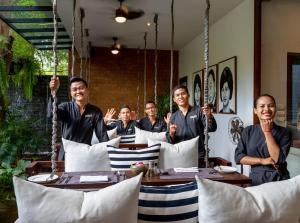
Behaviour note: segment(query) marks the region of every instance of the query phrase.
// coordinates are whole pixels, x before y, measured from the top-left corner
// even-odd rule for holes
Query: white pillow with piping
[[[135,144],[147,144],[148,137],[149,138],[154,139],[160,141],[167,142],[166,133],[167,132],[159,132],[161,133],[147,131],[139,129],[140,128],[135,127]]]
[[[185,168],[186,167],[198,167],[198,147],[199,137],[195,137],[195,138],[175,144],[171,144],[166,142],[160,142],[156,140],[149,138],[148,141],[148,146],[151,146],[155,144],[160,143],[161,147],[158,166],[161,169],[167,169],[181,167]]]
[[[234,222],[253,223],[259,222],[268,223],[276,222],[277,223],[298,223],[300,219],[300,210],[299,206],[300,198],[300,175],[288,180],[267,183],[257,186],[244,188],[224,183],[209,180],[196,177],[198,185],[199,199],[199,222],[220,223],[230,223]]]
[[[122,223],[132,223],[137,222],[138,208],[138,201],[140,186],[142,175],[140,175],[121,182],[117,184],[107,187],[97,191],[90,192],[86,192],[74,190],[53,188],[26,181],[16,177],[13,178],[19,218],[16,222],[29,223],[50,223],[57,222],[90,223],[113,223],[122,221]]]
[[[117,147],[119,146],[120,140],[120,136],[107,142],[98,143],[91,146],[86,144],[76,142],[64,139],[62,139],[63,144],[65,152],[65,172],[74,172],[95,171],[107,171],[111,170],[109,158],[107,150],[107,145],[111,145]]]
[[[111,130],[108,130],[107,133],[109,140],[113,139],[118,137],[117,132],[117,127]],[[92,135],[91,145],[93,145],[99,143],[99,141],[95,133],[95,131],[93,131],[93,137]]]

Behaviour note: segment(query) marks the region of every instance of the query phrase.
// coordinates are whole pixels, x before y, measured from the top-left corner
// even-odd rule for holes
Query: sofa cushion
[[[164,169],[174,168],[179,167],[198,167],[198,142],[199,137],[195,137],[195,138],[175,144],[171,144],[166,142],[159,142],[150,138],[148,140],[148,145],[150,146],[154,144],[160,143],[161,145],[161,149],[159,159],[159,168]]]
[[[178,223],[185,222],[193,223],[198,221],[198,191],[196,182],[186,184],[167,186],[141,186],[139,198],[138,217],[140,223],[145,222],[174,222]]]
[[[132,134],[128,135],[122,135],[120,136],[121,138],[120,144],[134,144],[135,142],[135,134]]]
[[[110,166],[108,154],[106,145],[112,145],[118,147],[120,140],[120,136],[107,142],[100,143],[90,146],[86,144],[78,143],[70,140],[62,139],[63,144],[65,152],[65,172],[73,172],[94,171],[101,171],[110,170]]]
[[[135,127],[135,143],[138,144],[147,144],[148,142],[148,138],[151,138],[156,140],[165,142],[167,141],[166,136],[166,132],[159,132],[161,133],[147,131],[139,129],[140,128]]]
[[[130,170],[131,163],[132,164],[136,162],[142,162],[147,163],[150,161],[154,161],[155,165],[157,165],[159,156],[160,148],[160,144],[157,144],[150,147],[142,149],[136,150],[129,150],[119,149],[115,147],[108,145],[107,148],[110,161],[111,169],[114,170]]]
[[[13,178],[18,210],[19,222],[37,223],[41,222],[46,223],[60,222],[103,223],[111,223],[120,222],[120,218],[124,222],[130,223],[137,222],[138,204],[138,200],[141,178],[141,174],[139,176],[126,180],[112,186],[107,187],[98,191],[88,192],[84,192],[75,190],[52,188],[26,181],[16,177]]]
[[[236,222],[265,222],[274,222],[278,223],[295,222],[295,223],[299,222],[300,216],[299,206],[300,196],[300,176],[288,180],[275,182],[266,183],[261,185],[245,188],[219,182],[199,178],[196,176],[199,192],[199,214],[199,222],[227,223]]]
[[[107,134],[110,140],[118,137],[117,132],[117,128],[113,128],[115,129],[109,130],[108,129]],[[92,145],[99,143],[99,141],[94,131],[93,134],[91,142],[91,146]]]

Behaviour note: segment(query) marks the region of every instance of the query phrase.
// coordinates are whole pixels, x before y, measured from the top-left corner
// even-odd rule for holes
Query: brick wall
[[[144,89],[144,83],[143,79],[144,71],[144,51],[135,49],[124,49],[117,55],[112,55],[109,48],[93,48],[91,60],[90,95],[90,102],[100,107],[104,114],[107,109],[112,107],[117,108],[122,104],[128,104],[132,109],[136,111],[138,110],[137,106],[138,96],[139,94],[139,105],[140,117],[143,117]],[[159,50],[158,53],[158,83],[157,90],[159,95],[165,94],[165,92],[169,91],[170,73],[170,51]],[[147,50],[147,100],[154,100],[154,50]],[[178,52],[174,51],[174,77],[173,86],[178,83]],[[80,72],[79,68],[80,60],[76,59],[75,72],[78,76]],[[138,76],[140,76],[140,81],[138,81]],[[139,91],[136,90],[139,86]]]

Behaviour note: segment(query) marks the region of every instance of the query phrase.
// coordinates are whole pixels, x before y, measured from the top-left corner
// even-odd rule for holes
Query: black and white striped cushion
[[[159,157],[160,148],[160,144],[156,144],[152,146],[144,149],[135,150],[131,150],[119,149],[115,147],[108,145],[107,148],[109,156],[112,171],[113,170],[130,170],[131,163],[132,164],[138,162],[142,162],[147,163],[150,161],[154,161],[155,165],[157,165]]]
[[[130,134],[132,135],[121,135],[121,139],[120,144],[134,144],[135,142],[135,134]]]
[[[193,182],[185,184],[166,186],[141,186],[139,198],[138,217],[138,223],[162,222],[191,223],[198,222],[198,191],[196,182]]]

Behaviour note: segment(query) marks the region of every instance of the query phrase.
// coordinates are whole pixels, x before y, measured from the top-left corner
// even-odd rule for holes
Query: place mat
[[[195,175],[199,176],[199,177],[208,179],[223,178],[223,176],[221,175],[215,170],[211,168],[199,168],[199,172],[184,172],[176,173],[173,168],[168,170],[168,174],[160,176],[160,179],[190,179],[195,178]]]
[[[88,184],[95,183],[99,184],[104,183],[116,183],[118,182],[118,178],[115,174],[114,172],[104,171],[93,171],[89,172],[66,172],[61,176],[60,180],[57,181],[56,184],[64,185],[73,184]],[[108,177],[108,181],[103,181],[85,182],[80,182],[80,177],[82,176],[106,176]]]

